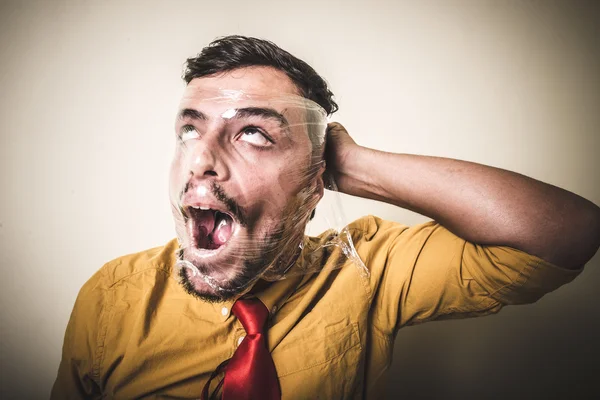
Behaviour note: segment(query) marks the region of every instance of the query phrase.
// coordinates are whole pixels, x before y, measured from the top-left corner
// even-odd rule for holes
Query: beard
[[[267,271],[270,277],[269,281],[283,278],[285,273],[297,259],[301,252],[300,239],[296,240],[297,232],[291,233],[286,229],[287,221],[283,220],[271,233],[252,241],[261,245],[253,245],[252,249],[240,249],[240,252],[248,253],[244,257],[240,256],[236,257],[241,266],[224,263],[225,268],[205,262],[186,260],[185,249],[180,249],[178,253],[178,263],[179,268],[177,275],[179,282],[187,293],[200,300],[211,303],[220,303],[236,299],[246,293]],[[214,275],[223,272],[227,272],[228,279],[215,279]],[[226,267],[229,271],[223,271]]]
[[[238,298],[249,290],[261,278],[270,281],[282,279],[301,253],[301,245],[304,239],[304,230],[315,204],[307,200],[307,196],[302,189],[295,199],[287,204],[277,217],[269,218],[270,222],[262,222],[238,204],[234,198],[229,197],[218,183],[212,182],[210,192],[220,203],[225,205],[227,210],[240,227],[240,232],[229,239],[228,245],[236,247],[225,248],[223,253],[214,260],[200,258],[195,250],[196,242],[190,232],[184,228],[187,221],[178,205],[173,207],[177,227],[182,227],[178,232],[181,245],[177,255],[177,277],[184,290],[189,294],[203,301],[214,303],[224,302]],[[179,199],[194,187],[188,183],[180,194]]]

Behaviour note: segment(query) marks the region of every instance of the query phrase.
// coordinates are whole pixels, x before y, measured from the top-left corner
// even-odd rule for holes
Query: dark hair
[[[282,71],[292,80],[299,90],[302,96],[316,102],[330,115],[338,110],[338,106],[333,99],[333,93],[329,90],[326,82],[311,66],[269,41],[252,37],[233,35],[214,40],[195,57],[187,59],[183,77],[187,85],[193,79],[245,67],[256,66],[269,66]]]

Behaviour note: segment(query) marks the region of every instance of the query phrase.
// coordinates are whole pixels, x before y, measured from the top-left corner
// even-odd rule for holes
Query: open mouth
[[[192,206],[186,207],[186,213],[188,217],[188,225],[195,246],[199,249],[216,250],[226,244],[230,239],[234,231],[235,222],[231,215],[218,210]]]

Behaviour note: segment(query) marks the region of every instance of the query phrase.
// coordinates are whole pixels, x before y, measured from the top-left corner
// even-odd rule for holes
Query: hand
[[[324,176],[325,188],[332,190],[338,189],[342,191],[343,180],[348,164],[352,159],[352,153],[360,147],[350,136],[344,127],[339,122],[330,122],[327,128],[325,153],[326,165],[326,170]]]

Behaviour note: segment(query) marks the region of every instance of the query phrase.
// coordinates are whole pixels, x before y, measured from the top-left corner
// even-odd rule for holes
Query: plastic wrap
[[[177,144],[170,177],[170,195],[179,245],[175,273],[189,292],[207,300],[222,301],[244,294],[259,279],[273,281],[300,274],[316,273],[323,268],[337,268],[345,263],[323,263],[322,258],[337,252],[338,261],[349,258],[362,274],[368,274],[353,245],[343,214],[338,193],[329,196],[327,204],[321,203],[315,217],[315,209],[323,196],[325,188],[335,192],[334,182],[324,182],[325,161],[324,156],[327,119],[325,111],[317,104],[301,96],[263,97],[239,91],[217,90],[203,92],[182,100],[176,126]],[[307,246],[306,226],[313,217],[328,229],[316,245]],[[304,262],[296,262],[301,257]]]

